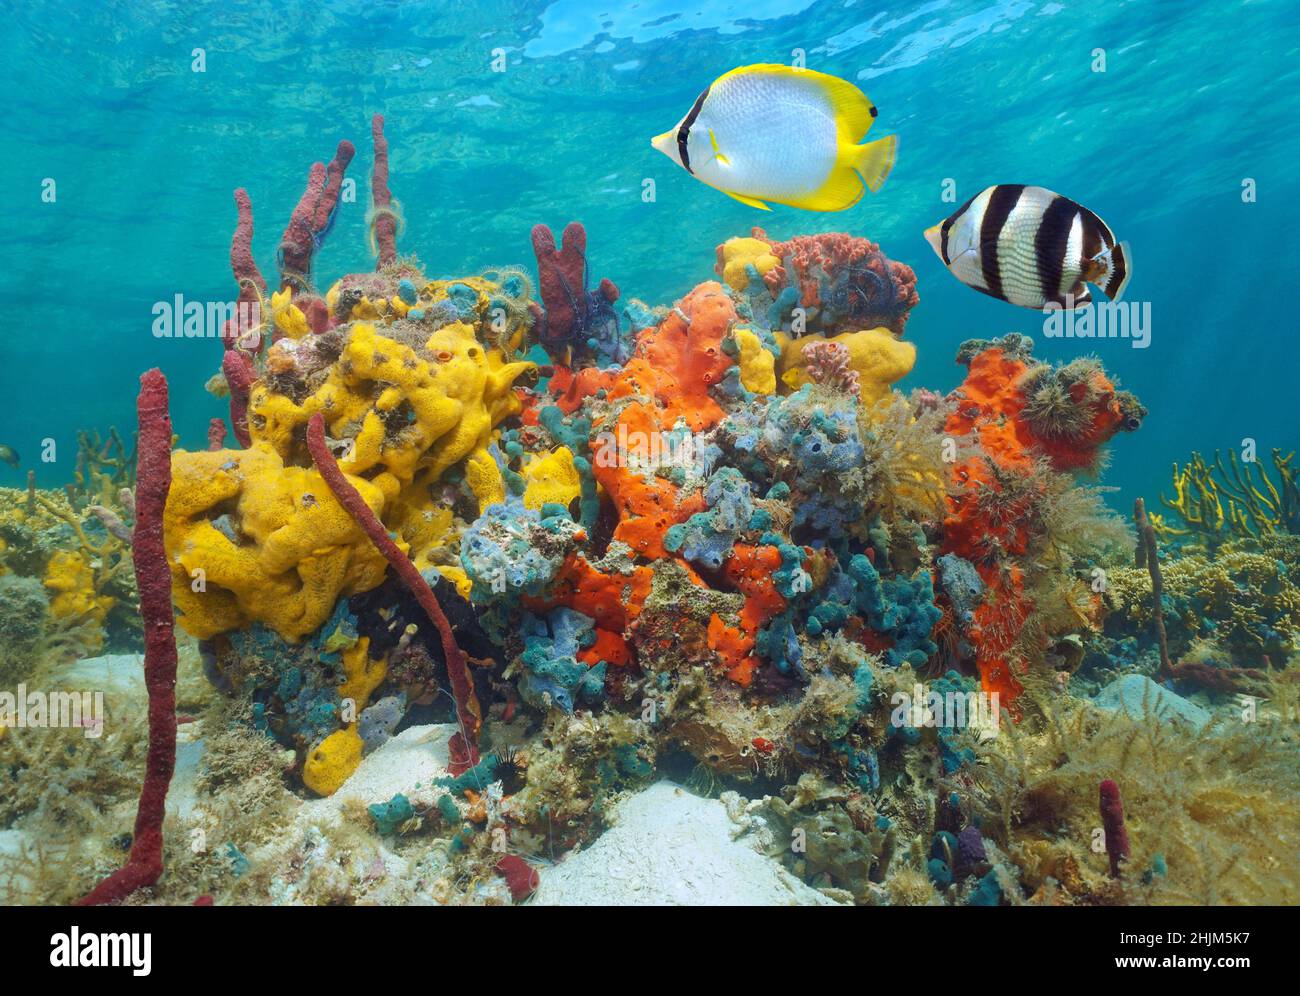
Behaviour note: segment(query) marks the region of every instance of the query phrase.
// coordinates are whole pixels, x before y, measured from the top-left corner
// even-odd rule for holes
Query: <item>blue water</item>
[[[236,185],[248,187],[255,208],[257,256],[265,273],[312,161],[327,160],[341,137],[357,143],[358,203],[345,205],[316,264],[318,281],[374,266],[365,244],[370,115],[383,112],[392,149],[391,187],[407,213],[399,250],[417,253],[431,273],[459,276],[499,263],[531,264],[530,226],[584,221],[594,272],[649,303],[669,303],[712,274],[715,244],[759,224],[775,237],[835,229],[868,236],[917,270],[921,300],[906,330],[920,354],[907,386],[950,390],[961,378],[952,356],[964,338],[1031,333],[1043,358],[1071,358],[1084,344],[1042,339],[1042,316],[988,299],[955,282],[920,236],[954,208],[940,197],[950,179],[960,201],[995,181],[1042,184],[1087,204],[1133,245],[1135,264],[1128,299],[1152,303],[1153,340],[1145,351],[1119,340],[1089,344],[1152,412],[1139,434],[1115,441],[1110,472],[1117,506],[1167,487],[1170,461],[1253,437],[1261,450],[1300,447],[1293,308],[1300,138],[1297,6],[1292,2],[868,2],[773,0],[511,3],[277,3],[3,3],[0,80],[4,96],[0,265],[6,317],[0,367],[0,440],[23,454],[21,467],[0,466],[0,484],[19,485],[33,464],[46,486],[69,480],[78,428],[131,427],[138,372],[160,365],[171,379],[173,417],[182,445],[201,446],[208,419],[225,408],[202,389],[221,359],[216,340],[156,340],[150,332],[155,301],[233,299],[227,260]],[[674,124],[705,85],[736,64],[790,60],[802,48],[809,66],[858,82],[881,108],[874,134],[900,135],[899,162],[883,190],[842,214],[750,210],[695,181],[650,147],[647,139]],[[45,437],[59,442],[56,464],[34,463]],[[506,49],[506,72],[491,72],[492,49]],[[1243,179],[1256,181],[1258,202],[1242,202]],[[206,50],[206,73],[191,71],[194,48]],[[656,180],[656,202],[641,201],[643,179]],[[56,180],[56,202],[41,201],[44,179]],[[1092,72],[1095,49],[1105,49],[1106,72]]]

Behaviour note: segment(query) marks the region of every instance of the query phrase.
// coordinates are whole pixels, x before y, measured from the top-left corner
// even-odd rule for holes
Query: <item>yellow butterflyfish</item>
[[[840,211],[857,204],[866,188],[877,192],[896,161],[897,136],[860,144],[879,112],[869,98],[852,83],[820,72],[778,64],[761,64],[732,69],[706,88],[676,127],[652,139],[652,145],[701,181],[752,207],[770,211],[768,201],[814,211]]]

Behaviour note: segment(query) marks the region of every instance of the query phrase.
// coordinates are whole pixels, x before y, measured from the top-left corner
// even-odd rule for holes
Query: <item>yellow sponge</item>
[[[886,327],[854,332],[847,332],[831,337],[810,335],[794,338],[779,332],[775,335],[783,351],[777,366],[781,383],[789,390],[796,390],[810,381],[806,367],[805,348],[811,343],[825,341],[841,343],[848,349],[850,366],[859,374],[861,402],[868,408],[889,395],[892,384],[908,374],[915,364],[916,348],[913,343],[898,339]]]
[[[203,639],[260,620],[293,641],[324,623],[338,597],[375,588],[383,580],[386,562],[337,501],[312,464],[304,442],[305,425],[314,413],[324,413],[329,438],[345,444],[339,466],[421,569],[438,565],[432,558],[455,536],[451,510],[429,505],[446,470],[462,463],[466,481],[482,506],[504,499],[504,482],[489,449],[495,425],[521,408],[512,386],[534,363],[507,360],[500,350],[483,346],[470,323],[453,322],[428,334],[421,349],[381,334],[374,324],[360,321],[352,326],[340,356],[322,374],[313,393],[298,397],[277,391],[278,378],[255,383],[249,402],[250,449],[173,453],[173,483],[165,521],[167,551],[173,574],[173,593],[185,630]],[[291,335],[298,324],[288,302],[276,298]]]
[[[747,390],[760,394],[776,394],[775,358],[771,352],[764,348],[760,339],[751,329],[740,327],[734,333],[739,349],[738,361],[741,383]]]
[[[353,725],[330,734],[308,755],[303,768],[303,782],[309,789],[321,796],[328,796],[337,791],[361,763],[364,743]]]
[[[738,291],[745,291],[748,286],[747,267],[752,263],[761,277],[781,261],[771,252],[771,246],[766,241],[748,237],[738,237],[727,240],[719,249],[719,260],[716,268],[718,273],[729,286]]]
[[[555,451],[531,456],[520,470],[526,483],[523,498],[525,506],[531,509],[540,510],[544,504],[553,503],[568,507],[581,493],[581,479],[575,464],[572,450],[561,445]]]

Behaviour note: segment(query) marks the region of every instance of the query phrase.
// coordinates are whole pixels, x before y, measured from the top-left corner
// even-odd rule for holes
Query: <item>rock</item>
[[[5,880],[0,887],[0,900],[7,905],[38,903],[40,894],[32,877],[36,870],[35,855],[37,851],[37,842],[32,834],[20,829],[13,828],[0,831],[0,867],[5,873]]]
[[[551,868],[541,868],[541,885],[531,905],[643,906],[648,905],[838,905],[799,880],[777,863],[736,838],[739,828],[729,818],[722,801],[697,797],[672,782],[661,781],[623,802],[614,813],[615,825],[586,848]]]
[[[174,771],[166,799],[166,810],[168,815],[189,823],[195,820],[198,801],[197,784],[203,752],[203,740],[178,743]]]
[[[110,704],[127,703],[143,705],[147,704],[147,693],[144,681],[143,654],[113,654],[77,660],[57,668],[52,675],[53,682],[61,688],[102,691]]]
[[[1100,708],[1110,711],[1120,710],[1134,719],[1141,719],[1148,711],[1166,722],[1186,723],[1196,730],[1203,728],[1211,719],[1211,714],[1206,710],[1159,685],[1146,676],[1138,674],[1129,674],[1111,683],[1101,690],[1093,700],[1094,704]]]

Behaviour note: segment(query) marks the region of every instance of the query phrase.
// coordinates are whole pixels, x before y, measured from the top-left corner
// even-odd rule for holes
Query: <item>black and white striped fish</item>
[[[1065,309],[1085,306],[1092,301],[1085,283],[1096,284],[1111,301],[1120,301],[1131,276],[1131,254],[1127,243],[1117,243],[1110,228],[1093,212],[1074,201],[1038,186],[999,184],[982,190],[943,222],[925,231],[924,236],[956,278],[974,289],[1019,306],[1040,309],[1052,303]]]

